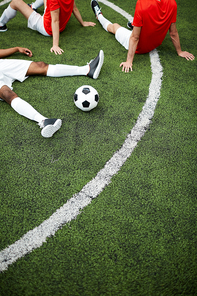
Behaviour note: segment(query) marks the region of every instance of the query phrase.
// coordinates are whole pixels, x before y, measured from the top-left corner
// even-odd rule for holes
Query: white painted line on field
[[[155,50],[150,53],[150,57],[152,73],[152,77],[149,89],[149,94],[135,125],[127,137],[121,148],[120,148],[97,174],[95,178],[85,185],[80,192],[76,194],[69,200],[48,219],[38,226],[28,232],[20,239],[0,252],[0,272],[6,270],[9,266],[20,258],[31,252],[35,249],[41,247],[44,242],[46,242],[47,238],[53,236],[55,232],[68,222],[76,218],[80,214],[80,210],[90,204],[93,198],[96,198],[111,181],[111,179],[120,169],[127,159],[132,153],[138,142],[144,135],[151,122],[157,103],[159,99],[162,80],[161,79],[163,74],[157,50]],[[132,17],[122,10],[120,10],[116,5],[116,11],[120,12],[122,15],[131,20]],[[108,1],[104,0],[100,1],[114,9],[114,5]]]
[[[11,0],[5,0],[1,2],[0,1],[0,6],[1,6],[7,3],[11,2]]]
[[[110,7],[111,8],[115,11],[122,15],[128,20],[132,22],[133,21],[133,17],[125,11],[119,7],[112,3],[106,0],[101,0],[97,1],[100,2]],[[135,7],[134,8],[135,10]]]

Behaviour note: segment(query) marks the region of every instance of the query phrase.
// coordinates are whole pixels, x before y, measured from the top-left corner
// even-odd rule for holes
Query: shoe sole
[[[0,30],[0,32],[5,32],[9,29],[4,29],[6,30]]]
[[[55,132],[59,130],[62,124],[62,120],[61,119],[57,119],[53,125],[48,125],[42,129],[41,134],[44,138],[48,138],[52,137]]]
[[[93,75],[93,79],[97,79],[100,73],[104,60],[104,54],[103,50],[100,50],[99,55],[99,62],[95,71]]]

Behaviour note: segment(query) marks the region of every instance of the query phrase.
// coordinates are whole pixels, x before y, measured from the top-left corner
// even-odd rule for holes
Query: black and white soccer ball
[[[74,96],[74,102],[77,107],[83,111],[89,111],[96,107],[99,101],[99,97],[98,93],[96,89],[89,85],[83,85],[76,90]]]

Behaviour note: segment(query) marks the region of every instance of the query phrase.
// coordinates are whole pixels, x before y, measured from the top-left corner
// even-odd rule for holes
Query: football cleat
[[[0,27],[0,32],[4,32],[7,31],[7,26],[5,25],[1,26]]]
[[[133,30],[133,26],[131,22],[128,22],[127,25],[128,28],[132,30]]]
[[[95,14],[95,15],[98,20],[98,15],[101,14],[102,14],[100,7],[97,1],[95,0],[91,0],[91,5],[92,9]]]
[[[47,119],[43,120],[40,124],[39,122],[39,125],[42,129],[41,134],[43,137],[48,138],[52,137],[55,132],[59,130],[62,124],[62,120],[60,119]]]
[[[90,69],[87,75],[89,77],[95,79],[97,79],[100,73],[104,60],[104,54],[103,50],[100,50],[100,51],[96,58],[90,61],[89,65]]]

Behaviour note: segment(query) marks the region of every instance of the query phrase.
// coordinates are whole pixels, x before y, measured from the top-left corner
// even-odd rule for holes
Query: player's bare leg
[[[12,0],[10,4],[10,7],[15,10],[19,11],[27,20],[33,11],[32,8],[31,8],[22,0]]]
[[[20,0],[12,0],[10,4],[8,6],[3,12],[0,18],[0,32],[3,32],[7,31],[7,28],[6,24],[12,19],[16,16],[17,12],[18,11],[22,13],[26,19],[28,19],[33,11],[24,1]]]
[[[41,75],[51,77],[56,77],[77,76],[87,76],[94,79],[97,79],[100,73],[104,60],[104,52],[100,49],[99,53],[96,58],[92,60],[87,64],[83,66],[75,66],[63,64],[57,64],[55,65],[47,64],[43,62],[32,62],[29,67],[27,71],[26,76],[37,75]]]
[[[109,24],[107,27],[107,31],[115,35],[117,30],[121,27],[118,23],[113,23],[115,24]]]
[[[17,97],[18,97],[16,93],[11,90],[8,86],[5,85],[1,87],[0,90],[0,98],[7,102],[10,106],[12,101],[12,100],[16,98]]]
[[[42,62],[32,62],[30,65],[26,74],[26,76],[37,75],[41,75],[46,76],[47,74],[47,70],[48,72],[49,65],[41,61]]]
[[[91,0],[91,5],[92,9],[95,14],[96,17],[102,26],[106,31],[111,33],[115,35],[117,30],[117,29],[121,27],[120,25],[116,23],[112,24],[109,20],[104,17],[102,13],[99,5],[97,1],[95,0]]]

